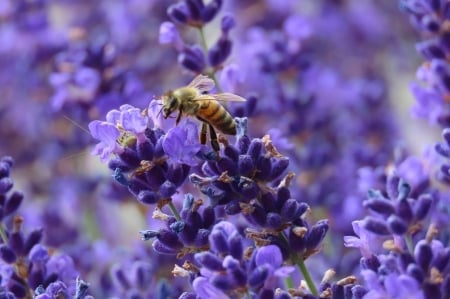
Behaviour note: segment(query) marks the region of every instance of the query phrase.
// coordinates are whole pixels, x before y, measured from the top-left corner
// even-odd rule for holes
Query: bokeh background
[[[155,254],[149,243],[140,239],[139,230],[157,227],[149,209],[136,201],[125,188],[113,180],[111,170],[89,153],[96,142],[87,129],[89,122],[97,119],[104,120],[107,112],[126,103],[143,109],[164,91],[187,84],[196,74],[180,64],[179,51],[172,45],[159,43],[160,25],[170,19],[166,12],[172,1],[140,0],[0,0],[0,156],[9,155],[15,159],[12,175],[16,188],[24,192],[25,199],[18,213],[23,216],[25,230],[44,227],[44,245],[71,256],[82,278],[89,282],[92,294],[102,298],[115,295],[122,299],[126,291],[113,275],[117,269],[132,269],[139,262],[148,262],[154,284],[163,279],[172,280],[173,259]],[[381,176],[389,165],[397,164],[410,154],[420,157],[439,139],[440,130],[410,113],[415,101],[409,87],[422,60],[414,45],[420,38],[405,13],[400,11],[397,1],[375,0],[225,0],[218,16],[205,27],[207,45],[212,47],[221,34],[220,25],[221,16],[230,14],[237,23],[228,35],[233,44],[231,55],[215,73],[223,89],[251,99],[249,105],[228,107],[232,115],[249,117],[249,136],[260,137],[269,134],[280,152],[290,158],[290,170],[297,174],[291,192],[311,206],[313,219],[329,218],[330,230],[323,253],[314,262],[319,273],[333,266],[341,275],[357,272],[359,252],[343,248],[342,237],[353,233],[351,222],[365,215],[361,203],[368,189],[377,187],[377,175]],[[200,43],[198,31],[186,26],[177,26],[186,45]],[[174,284],[181,291],[187,283]]]

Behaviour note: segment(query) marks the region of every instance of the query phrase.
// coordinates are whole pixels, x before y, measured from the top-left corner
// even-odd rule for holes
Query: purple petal
[[[42,245],[38,244],[34,246],[33,247],[29,254],[29,259],[34,263],[45,263],[48,259],[49,257],[47,249]]]
[[[46,265],[46,269],[48,273],[57,273],[60,280],[67,282],[71,281],[75,281],[76,277],[80,274],[75,270],[75,266],[73,260],[70,256],[63,254],[59,255],[53,255],[48,261]]]
[[[213,226],[212,232],[217,231],[223,232],[226,236],[230,236],[235,234],[236,232],[237,234],[237,230],[234,224],[230,222],[226,221],[222,221]]]
[[[165,152],[174,162],[179,163],[184,163],[192,166],[197,165],[199,161],[196,157],[196,155],[200,150],[203,146],[199,143],[198,136],[198,128],[197,124],[189,120],[185,120],[177,126],[169,130],[165,136],[162,145]]]
[[[159,100],[153,99],[149,104],[148,109],[148,113],[149,117],[152,121],[154,126],[160,128],[162,128],[162,124],[161,105],[161,101]]]
[[[229,297],[223,292],[211,284],[206,278],[202,277],[197,277],[193,282],[193,287],[198,297],[202,299],[208,299],[212,298],[221,299],[228,299]]]
[[[101,141],[95,147],[92,151],[91,154],[95,155],[99,155],[101,160],[103,161],[112,153],[120,149],[116,141],[120,134],[119,130],[113,125],[110,123],[96,120],[91,122],[88,126],[92,136],[96,139]]]
[[[132,107],[122,112],[120,118],[120,122],[124,129],[128,131],[136,133],[140,133],[144,132],[147,127],[147,117],[143,116],[140,109]]]
[[[296,268],[293,266],[284,266],[280,268],[279,268],[274,272],[274,276],[280,277],[284,278],[289,276],[292,272],[294,272]]]
[[[344,236],[344,246],[347,247],[353,247],[358,248],[360,247],[362,242],[361,241],[358,237],[350,236]]]
[[[109,111],[106,116],[106,121],[110,123],[115,125],[119,123],[121,114],[121,111],[117,110],[118,109],[114,109],[110,111]]]
[[[261,247],[256,254],[255,261],[257,266],[261,266],[265,264],[267,264],[271,265],[275,269],[282,265],[282,257],[280,249],[275,245],[269,245],[267,246]]]

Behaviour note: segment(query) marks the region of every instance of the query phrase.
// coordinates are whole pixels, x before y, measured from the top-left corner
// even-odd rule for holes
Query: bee
[[[204,75],[200,74],[193,79],[187,86],[168,91],[162,97],[162,112],[165,119],[177,110],[176,124],[177,126],[183,115],[194,117],[202,121],[202,126],[200,136],[200,143],[205,145],[208,126],[209,127],[211,147],[217,152],[219,151],[219,145],[215,129],[224,134],[231,135],[236,135],[236,123],[230,113],[218,102],[243,102],[247,100],[235,94],[229,93],[207,94],[215,85],[213,80]]]

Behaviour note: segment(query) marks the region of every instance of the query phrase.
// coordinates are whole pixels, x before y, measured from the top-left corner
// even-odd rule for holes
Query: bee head
[[[174,96],[173,91],[169,91],[165,93],[163,97],[163,104],[162,111],[164,118],[168,118],[174,111],[178,109],[179,105],[179,99]]]

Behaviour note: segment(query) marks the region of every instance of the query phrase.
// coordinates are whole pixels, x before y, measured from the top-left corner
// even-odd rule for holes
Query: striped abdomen
[[[234,120],[228,112],[218,101],[212,100],[204,100],[199,102],[199,109],[196,114],[198,117],[212,125],[216,129],[225,134],[232,135],[236,135],[236,125]]]

